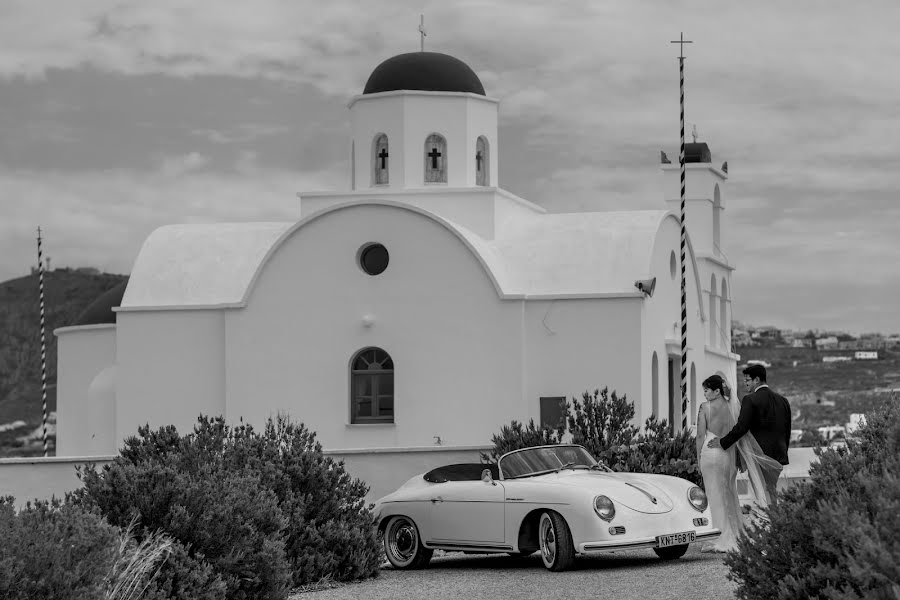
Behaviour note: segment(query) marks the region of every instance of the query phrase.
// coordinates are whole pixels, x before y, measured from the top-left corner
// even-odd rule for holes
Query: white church
[[[560,401],[606,385],[634,402],[639,426],[652,413],[681,427],[680,170],[676,163],[660,166],[665,194],[655,211],[552,213],[499,187],[498,100],[488,96],[475,72],[459,59],[440,53],[416,52],[392,57],[374,68],[362,93],[349,101],[351,164],[346,191],[301,193],[296,221],[176,225],[159,228],[144,241],[127,284],[102,296],[75,325],[58,329],[58,457],[111,457],[140,424],[173,425],[188,433],[201,413],[263,426],[267,418],[282,412],[316,432],[322,445],[372,486],[371,497],[380,496],[414,474],[444,463],[476,460],[502,426],[512,420],[557,423]],[[687,144],[686,262],[689,423],[695,422],[702,379],[718,372],[734,384],[737,355],[731,352],[731,266],[721,248],[727,170],[713,166],[706,143]]]

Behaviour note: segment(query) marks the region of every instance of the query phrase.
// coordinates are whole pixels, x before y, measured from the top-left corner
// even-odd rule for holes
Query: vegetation
[[[767,509],[768,521],[750,527],[747,536],[739,541],[738,550],[727,555],[725,562],[730,570],[729,577],[738,583],[737,597],[745,600],[809,598],[894,599],[900,597],[900,442],[900,406],[895,399],[866,414],[866,424],[858,432],[858,441],[849,440],[847,448],[815,450],[819,460],[810,467],[810,482],[793,487],[781,495],[778,504]]]
[[[667,420],[658,420],[653,416],[647,419],[643,429],[639,431],[631,422],[635,416],[634,404],[605,388],[591,393],[584,391],[581,401],[575,398],[566,406],[566,419],[573,443],[581,445],[615,471],[665,474],[683,478],[702,486],[702,477],[697,465],[695,439],[692,433],[680,431],[673,434]],[[495,461],[507,451],[533,446],[562,443],[566,431],[562,428],[537,427],[532,419],[525,427],[516,421],[502,428],[500,433],[492,437],[493,448],[489,454],[481,454],[484,461]]]
[[[137,539],[144,539],[151,531],[162,530],[178,543],[174,561],[166,563],[154,588],[161,598],[221,597],[217,594],[197,593],[210,586],[220,586],[228,598],[284,598],[290,587],[307,585],[324,579],[347,581],[376,575],[382,557],[369,510],[363,501],[368,489],[360,480],[352,480],[341,463],[323,455],[314,433],[281,417],[270,419],[262,433],[247,425],[229,427],[222,418],[200,417],[191,434],[181,436],[172,425],[152,431],[146,426],[126,441],[120,456],[100,471],[88,470],[81,473],[84,487],[72,496],[76,504],[97,511],[118,526],[134,522]]]
[[[36,274],[0,283],[0,424],[21,420],[34,428],[41,420],[41,353],[38,278]],[[123,281],[127,276],[66,269],[57,269],[44,273],[45,325],[45,340],[47,348],[47,385],[54,386],[56,379],[56,338],[53,334],[53,329],[71,325],[84,309],[100,295]],[[24,431],[0,433],[0,457],[6,454],[25,455],[40,453],[39,449],[29,450],[16,440]],[[55,389],[48,390],[48,410],[55,411]]]
[[[106,600],[138,598],[154,580],[160,564],[168,556],[172,543],[168,537],[158,533],[151,534],[141,543],[135,542],[130,529],[115,528],[98,515],[71,504],[64,504],[56,500],[28,505],[17,514],[14,510],[14,498],[6,497],[0,500],[0,589],[0,597],[12,600],[61,600],[102,599]]]

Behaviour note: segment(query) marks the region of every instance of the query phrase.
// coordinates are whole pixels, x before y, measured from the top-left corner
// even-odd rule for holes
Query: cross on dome
[[[420,17],[420,23],[418,29],[420,36],[420,51],[424,52],[424,39],[427,35],[427,33],[424,24],[424,17],[423,13]]]

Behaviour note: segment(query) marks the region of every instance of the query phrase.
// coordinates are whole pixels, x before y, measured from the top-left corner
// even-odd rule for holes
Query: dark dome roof
[[[363,94],[369,94],[399,90],[419,90],[430,91],[463,92],[485,95],[483,85],[472,69],[462,61],[446,54],[430,52],[415,52],[395,56],[384,61],[373,70],[365,86]]]
[[[73,324],[75,326],[90,325],[97,324],[116,323],[116,315],[112,308],[120,306],[128,281],[127,279],[96,298],[77,318]]]

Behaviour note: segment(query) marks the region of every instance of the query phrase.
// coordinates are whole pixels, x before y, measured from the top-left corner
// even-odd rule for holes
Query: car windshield
[[[597,462],[583,447],[574,445],[559,445],[530,448],[512,452],[505,455],[499,460],[499,468],[503,479],[522,477],[558,471],[565,468],[609,470]]]

